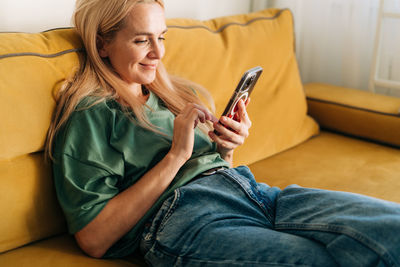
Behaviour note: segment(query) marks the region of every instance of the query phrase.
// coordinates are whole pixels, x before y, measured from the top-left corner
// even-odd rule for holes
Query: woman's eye
[[[137,40],[135,41],[134,42],[134,43],[139,44],[144,44],[148,42],[148,40]]]
[[[135,40],[134,43],[139,45],[144,44],[142,45],[146,44],[150,44],[149,43],[154,41],[151,39],[137,39],[139,40]],[[165,39],[165,37],[159,37],[158,40],[159,42],[163,42]]]

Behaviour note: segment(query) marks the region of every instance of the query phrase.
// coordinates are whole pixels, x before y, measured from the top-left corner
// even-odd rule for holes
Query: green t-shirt
[[[170,148],[172,139],[174,115],[165,107],[160,99],[151,92],[145,110],[151,122],[164,132],[165,136],[145,129],[130,120],[116,101],[110,100],[101,102],[88,108],[83,108],[90,104],[90,98],[81,102],[66,124],[57,135],[54,150],[55,161],[53,165],[54,180],[58,199],[66,217],[69,231],[72,234],[80,230],[96,217],[110,199],[139,180],[145,173],[155,165],[166,155]],[[108,250],[105,257],[123,257],[133,252],[137,247],[144,224],[158,209],[164,200],[173,193],[175,189],[185,184],[201,173],[211,168],[223,166],[229,167],[228,163],[222,159],[216,151],[216,145],[208,139],[206,135],[196,128],[194,149],[190,160],[181,168],[171,184],[149,211],[129,232]]]

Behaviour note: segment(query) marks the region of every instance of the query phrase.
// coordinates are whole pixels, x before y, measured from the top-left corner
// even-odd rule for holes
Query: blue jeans
[[[400,266],[400,205],[356,194],[303,188],[296,186],[291,186],[283,190],[256,182],[247,166],[233,169],[219,171],[214,175],[202,177],[176,190],[174,195],[168,198],[144,231],[141,242],[141,250],[147,262],[152,266],[323,266]]]

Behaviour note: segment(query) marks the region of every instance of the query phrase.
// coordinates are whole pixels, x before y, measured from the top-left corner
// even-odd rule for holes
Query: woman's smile
[[[158,64],[154,63],[147,64],[143,63],[139,63],[139,64],[143,69],[148,70],[156,70]]]

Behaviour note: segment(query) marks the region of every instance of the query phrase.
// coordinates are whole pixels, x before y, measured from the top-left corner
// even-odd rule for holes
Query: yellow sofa
[[[218,115],[221,113],[242,73],[251,67],[262,66],[264,71],[253,93],[248,110],[253,123],[251,134],[246,143],[235,152],[235,165],[246,164],[250,166],[258,181],[281,187],[296,183],[302,186],[361,193],[400,203],[400,99],[330,85],[314,83],[302,86],[295,56],[292,14],[289,10],[267,9],[260,12],[226,17],[205,21],[185,19],[171,19],[167,21],[169,29],[166,42],[167,53],[163,61],[169,71],[197,82],[208,88],[214,97]],[[3,184],[0,190],[0,209],[2,214],[0,222],[0,266],[139,266],[144,264],[136,254],[127,259],[113,260],[92,259],[81,252],[66,229],[65,221],[54,192],[50,165],[43,160],[43,147],[47,130],[55,104],[54,95],[64,80],[75,71],[79,63],[79,55],[84,53],[80,40],[73,29],[57,29],[35,34],[15,33],[0,33],[0,178]]]

